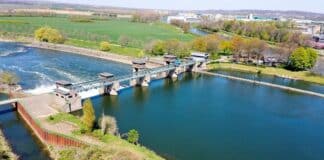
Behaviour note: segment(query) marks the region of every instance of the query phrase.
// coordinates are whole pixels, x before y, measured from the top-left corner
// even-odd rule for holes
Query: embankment
[[[233,80],[237,80],[250,83],[261,85],[272,87],[285,90],[296,92],[304,94],[312,95],[313,96],[317,96],[323,98],[324,98],[324,94],[314,92],[300,89],[289,87],[281,85],[279,85],[271,83],[259,81],[253,80],[237,77],[226,75],[215,73],[210,72],[206,71],[196,71],[199,73],[205,74],[207,75],[216,76],[224,78],[232,79]]]
[[[27,124],[33,131],[38,138],[45,144],[55,145],[62,146],[71,146],[78,147],[84,145],[80,142],[75,140],[59,135],[51,133],[44,129],[39,126],[36,122],[28,113],[24,108],[18,101],[16,104],[17,111],[19,114]]]

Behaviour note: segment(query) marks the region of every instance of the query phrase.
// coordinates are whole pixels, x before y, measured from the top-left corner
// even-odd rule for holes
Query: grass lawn
[[[140,53],[142,50],[138,48],[128,47],[123,47],[119,45],[115,44],[110,44],[110,46],[111,50],[109,52],[113,53],[117,53],[117,54],[129,56],[134,57],[138,57]],[[68,39],[65,43],[65,44],[74,46],[79,47],[94,49],[99,50],[99,48],[100,42],[89,41],[74,39]]]
[[[70,38],[91,41],[96,41],[109,40],[114,43],[116,43],[121,35],[124,35],[129,37],[134,41],[132,45],[135,47],[135,45],[142,46],[147,42],[154,39],[166,40],[171,39],[177,39],[183,41],[188,41],[192,40],[195,36],[191,34],[185,34],[177,28],[167,24],[159,23],[134,23],[127,20],[119,20],[117,19],[96,21],[88,23],[71,22],[68,18],[62,17],[0,17],[0,31],[19,33],[32,36],[35,30],[40,27],[45,25],[53,27],[58,29],[65,35]]]
[[[304,71],[296,72],[290,71],[282,68],[266,67],[260,67],[245,65],[241,64],[225,63],[212,63],[214,64],[209,64],[208,67],[210,70],[219,69],[230,69],[244,71],[251,72],[255,73],[260,72],[263,74],[278,76],[290,77],[295,79],[302,80],[315,83],[322,84],[324,85],[324,77],[322,76],[315,75],[308,71]]]

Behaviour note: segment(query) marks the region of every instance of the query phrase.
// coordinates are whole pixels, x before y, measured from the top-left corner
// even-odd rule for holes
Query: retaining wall
[[[44,129],[39,126],[34,120],[26,111],[22,105],[18,102],[16,104],[17,111],[24,120],[33,131],[36,135],[43,143],[48,144],[62,146],[69,146],[78,147],[83,145],[82,143],[72,139],[62,136],[52,133],[50,133]]]

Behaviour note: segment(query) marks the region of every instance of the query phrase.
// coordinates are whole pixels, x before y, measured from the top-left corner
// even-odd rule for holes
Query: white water
[[[37,88],[25,90],[24,92],[34,95],[39,95],[41,94],[53,92],[56,86],[54,85],[41,85],[39,86],[35,87]]]
[[[13,50],[10,50],[0,51],[0,57],[4,57],[12,55],[19,53],[22,53],[27,51],[27,49],[23,47],[21,47],[17,48],[18,49],[11,51]]]

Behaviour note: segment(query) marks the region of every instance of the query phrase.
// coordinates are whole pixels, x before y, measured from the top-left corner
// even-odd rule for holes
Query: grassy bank
[[[57,159],[66,160],[70,160],[79,159],[79,157],[86,159],[125,159],[140,160],[144,159],[155,160],[160,160],[164,159],[160,157],[152,151],[143,146],[139,145],[135,145],[130,143],[125,140],[121,139],[120,137],[108,134],[102,134],[101,130],[95,130],[91,132],[83,132],[84,124],[81,122],[80,118],[70,114],[64,113],[60,113],[46,119],[46,122],[52,125],[72,124],[75,128],[69,133],[64,133],[68,136],[91,145],[88,145],[80,148],[70,147],[62,148],[50,147],[51,154],[54,155]]]
[[[13,153],[10,147],[3,134],[1,130],[0,131],[0,159],[3,160],[17,160],[18,158],[18,156]]]
[[[65,17],[0,17],[0,37],[4,37],[4,39],[11,39],[15,41],[22,41],[25,39],[32,39],[34,36],[34,31],[40,27],[45,26],[56,28],[67,38],[64,44],[80,47],[98,50],[101,41],[108,41],[111,43],[110,48],[111,48],[110,52],[122,55],[130,56],[134,57],[143,56],[143,48],[145,44],[152,40],[164,40],[177,39],[181,41],[191,41],[195,36],[191,34],[185,34],[177,28],[171,25],[158,22],[154,23],[137,23],[126,20],[115,19],[107,20],[94,20],[88,23],[82,23],[70,21],[70,19]],[[124,36],[128,37],[128,44],[126,48],[119,45],[119,37]]]
[[[228,69],[233,70],[244,71],[248,72],[265,74],[270,75],[295,79],[301,80],[309,82],[316,83],[324,85],[324,77],[322,76],[315,75],[308,71],[304,71],[296,72],[290,71],[282,68],[266,67],[260,67],[245,65],[241,64],[225,63],[214,63],[208,65],[208,69],[212,70],[221,69]]]

